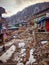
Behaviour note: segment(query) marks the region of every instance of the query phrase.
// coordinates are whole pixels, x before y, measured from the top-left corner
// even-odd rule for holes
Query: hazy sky
[[[24,8],[36,3],[43,2],[48,2],[49,0],[0,0],[0,8],[1,6],[4,7],[6,10],[7,14],[4,14],[5,18],[6,16],[10,16],[18,12],[19,11],[23,10]]]

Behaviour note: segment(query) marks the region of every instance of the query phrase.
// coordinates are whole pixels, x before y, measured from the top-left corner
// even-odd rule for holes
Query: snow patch
[[[33,54],[34,49],[31,49],[30,51],[30,55],[29,60],[26,64],[26,65],[30,63],[33,64],[31,63],[35,62],[35,60]]]
[[[20,42],[19,44],[19,48],[21,48],[25,46],[25,43],[24,42]]]
[[[25,49],[21,49],[21,54],[25,52],[27,50]]]
[[[21,53],[20,51],[21,56],[25,56],[27,54],[25,53],[26,49],[21,49]]]
[[[22,63],[17,63],[17,65],[25,65]]]
[[[41,41],[41,44],[44,44],[48,42],[49,41]]]
[[[14,52],[16,48],[13,44],[4,54],[0,56],[0,60],[4,62],[7,62],[8,58],[9,60],[10,58]]]

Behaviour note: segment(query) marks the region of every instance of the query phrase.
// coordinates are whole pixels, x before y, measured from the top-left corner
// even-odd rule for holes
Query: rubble
[[[38,43],[36,44],[37,46],[35,46],[35,49],[34,52],[33,52],[34,58],[36,59],[36,62],[35,63],[37,63],[37,65],[49,65],[49,40],[48,40],[49,33],[47,33],[45,32],[43,35],[42,33],[36,33],[36,35],[37,36],[36,39]],[[47,41],[42,41],[42,40],[47,40]],[[42,38],[42,40],[41,39]],[[34,63],[33,64],[34,65]],[[37,35],[38,35],[38,36]],[[42,43],[41,43],[42,42]],[[36,65],[36,64],[35,64]]]
[[[48,65],[49,59],[48,61],[49,57],[49,50],[48,52],[49,48],[49,33],[45,33],[44,31],[44,33],[40,32],[41,33],[36,32],[36,34],[33,30],[31,26],[31,30],[30,32],[30,28],[28,28],[24,31],[20,33],[19,33],[18,37],[14,39],[9,42],[8,43],[10,44],[5,44],[5,47],[9,47],[8,48],[12,46],[13,45],[17,46],[16,47],[15,52],[11,55],[10,59],[8,59],[7,63],[12,63],[12,62],[17,64],[15,65]],[[16,34],[16,33],[15,32],[15,34]],[[5,63],[6,63],[6,62],[5,61]]]

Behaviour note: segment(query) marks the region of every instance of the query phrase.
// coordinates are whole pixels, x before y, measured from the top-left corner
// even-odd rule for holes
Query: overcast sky
[[[49,0],[0,0],[0,8],[1,6],[4,7],[6,10],[7,14],[4,14],[5,17],[10,16],[18,12],[19,11],[23,10],[24,8],[36,3],[43,2],[48,2]]]

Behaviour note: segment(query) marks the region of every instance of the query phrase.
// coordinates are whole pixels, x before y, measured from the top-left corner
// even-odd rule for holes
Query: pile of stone
[[[47,43],[43,45],[38,47],[39,48],[36,48],[33,54],[34,54],[34,58],[35,58],[38,65],[49,65],[49,42],[47,42]]]
[[[33,64],[34,65],[49,65],[49,40],[48,39],[49,33],[36,33],[35,37],[36,35],[36,40],[37,42],[35,46],[35,49],[33,53],[34,57],[36,60]]]
[[[33,37],[32,32],[33,34],[33,30],[30,30],[28,27],[25,31],[18,35],[18,38],[22,39],[26,39],[30,37]]]

